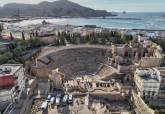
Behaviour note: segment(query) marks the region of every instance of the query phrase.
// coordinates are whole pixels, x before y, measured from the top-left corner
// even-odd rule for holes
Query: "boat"
[[[126,11],[121,12],[124,14],[126,14]]]

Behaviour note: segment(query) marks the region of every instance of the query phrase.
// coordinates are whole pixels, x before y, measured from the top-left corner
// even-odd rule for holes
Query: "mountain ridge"
[[[75,17],[101,17],[112,16],[112,13],[108,12],[105,10],[94,10],[94,9],[79,5],[79,4],[72,2],[68,0],[60,0],[52,2],[44,1],[37,4],[27,4],[15,3],[11,3],[7,4],[2,7],[0,7],[0,16],[13,16],[17,15],[19,9],[19,12],[22,17],[23,16],[40,17],[60,17],[64,16]]]

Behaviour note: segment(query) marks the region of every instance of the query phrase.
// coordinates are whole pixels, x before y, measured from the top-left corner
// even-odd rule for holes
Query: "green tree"
[[[105,38],[101,38],[101,44],[104,45],[106,44],[106,39]]]
[[[61,35],[60,31],[59,33],[58,31],[58,37],[62,36]]]
[[[60,46],[60,42],[58,38],[55,42],[55,46]]]
[[[88,34],[86,37],[85,35],[85,40],[86,42],[90,42],[90,36]]]
[[[153,38],[149,39],[154,42],[159,45],[160,45],[160,46],[163,50],[164,52],[165,50],[165,39],[151,39]]]
[[[14,42],[10,44],[9,47],[11,51],[17,47],[17,42]]]
[[[124,35],[123,41],[126,43],[128,43],[128,42],[133,40],[133,36],[131,35]]]
[[[71,38],[70,34],[67,34],[66,36],[66,40],[70,43],[71,42]]]
[[[11,52],[7,52],[5,53],[0,55],[0,64],[4,64],[5,63],[9,60],[13,58],[13,54]]]
[[[20,43],[21,48],[24,50],[26,50],[27,49],[29,45],[28,41],[22,40]]]
[[[16,61],[13,59],[10,60],[9,59],[7,63],[10,64],[20,64],[20,62]]]
[[[13,52],[15,54],[13,55],[20,56],[23,52],[22,48],[18,47],[16,48],[15,48]]]
[[[0,38],[2,34],[2,32],[4,28],[2,23],[0,23]]]
[[[39,47],[43,44],[42,43],[39,39],[40,38],[31,38],[29,41],[30,47],[33,48]]]
[[[60,45],[64,45],[65,46],[66,45],[65,38],[66,37],[60,37]]]
[[[3,64],[7,62],[8,61],[8,57],[3,54],[1,54],[0,57],[0,64]]]
[[[13,58],[13,53],[9,52],[4,53],[4,56],[6,56],[8,60]]]
[[[85,39],[85,37],[80,37],[80,43],[83,44],[87,43]]]
[[[13,40],[14,38],[11,32],[10,33],[10,40]]]
[[[40,36],[39,35],[37,30],[35,34],[36,34],[36,37]]]
[[[112,37],[111,43],[112,42],[115,44],[123,44],[124,42],[121,37]]]
[[[26,33],[22,32],[22,40],[25,40],[25,34]]]
[[[76,36],[72,36],[74,37],[71,37],[71,43],[73,44],[77,44],[77,40]]]
[[[98,38],[94,37],[92,39],[91,37],[90,44],[98,44]]]

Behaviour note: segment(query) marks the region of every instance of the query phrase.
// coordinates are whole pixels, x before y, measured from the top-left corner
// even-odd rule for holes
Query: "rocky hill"
[[[38,4],[23,4],[13,3],[7,4],[2,7],[0,7],[0,15],[1,17],[8,16],[17,16],[19,13],[22,16],[41,17],[60,17],[64,16],[71,17],[101,17],[112,16],[112,14],[111,13],[104,10],[95,10],[90,8],[84,7],[76,3],[70,2],[72,1],[64,0],[57,0],[59,1],[49,2],[45,1]]]

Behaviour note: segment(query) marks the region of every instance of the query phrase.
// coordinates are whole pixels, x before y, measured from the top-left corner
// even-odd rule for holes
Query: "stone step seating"
[[[104,77],[112,75],[113,71],[114,72],[112,68],[108,66],[104,65],[103,64],[101,68],[100,68],[96,74],[98,77]]]
[[[68,49],[70,50],[60,51],[61,52],[52,53],[46,57],[52,61],[48,66],[50,68],[54,67],[55,68],[59,68],[61,72],[65,73],[67,77],[68,76],[73,76],[73,74],[74,74],[81,71],[85,71],[92,74],[96,72],[100,66],[100,62],[101,63],[105,61],[105,57],[101,55],[102,51],[98,49],[93,49],[89,50],[85,49],[76,50],[72,50]]]

